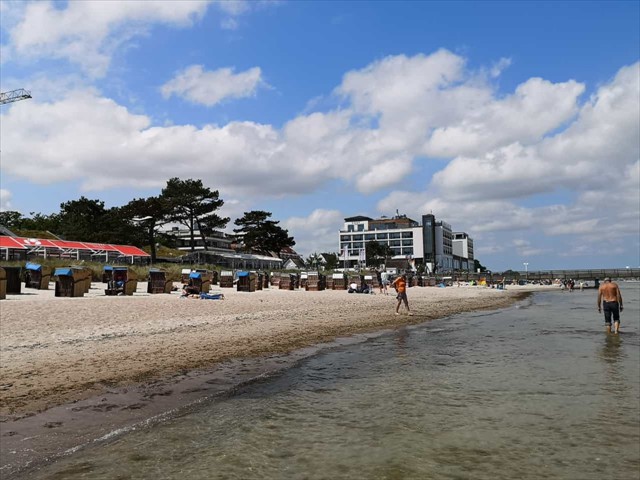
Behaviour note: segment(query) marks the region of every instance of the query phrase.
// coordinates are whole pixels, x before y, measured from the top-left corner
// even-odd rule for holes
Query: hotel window
[[[349,235],[341,235],[340,238],[341,241],[349,241],[351,240],[351,236]]]
[[[356,227],[358,227],[357,230],[358,231],[364,231],[364,224],[360,224]]]
[[[376,234],[376,239],[379,240],[387,240],[388,238],[388,234],[386,233],[380,233]]]
[[[413,238],[413,232],[402,232],[402,238]]]
[[[399,255],[401,255],[401,249],[399,248],[393,248],[391,249],[392,251],[394,256]]]
[[[413,248],[407,247],[406,247],[402,249],[403,254],[406,255],[413,255]]]
[[[406,239],[401,241],[403,246],[408,246],[412,247],[413,245],[413,240],[411,239]]]
[[[361,241],[363,239],[363,235],[361,234],[355,234],[354,236],[353,234],[353,238],[354,242],[356,240]]]
[[[353,232],[354,230],[354,225],[350,224],[352,225],[348,225],[347,231],[349,232]]]
[[[393,240],[389,242],[389,245],[392,247],[397,247],[401,246],[401,241],[399,240]]]
[[[367,241],[375,240],[375,234],[365,234],[364,239]]]
[[[401,238],[400,232],[392,232],[390,233],[389,234],[389,238],[392,239],[397,239]]]
[[[352,246],[352,248],[356,248],[358,249],[363,248],[363,242],[354,242]]]

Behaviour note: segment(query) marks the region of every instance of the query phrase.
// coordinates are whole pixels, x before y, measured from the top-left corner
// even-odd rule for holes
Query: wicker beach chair
[[[221,271],[220,274],[220,285],[218,285],[222,288],[233,288],[234,278],[234,276],[232,271]]]
[[[6,299],[7,276],[4,268],[0,267],[0,300],[5,299]]]
[[[149,270],[149,274],[147,288],[147,293],[152,294],[170,294],[172,290],[173,285],[172,281],[166,279],[166,272],[162,270],[153,268]]]
[[[257,274],[258,273],[254,272],[243,271],[238,273],[237,291],[248,292],[253,292],[256,290],[257,278]]]
[[[113,277],[107,288],[105,291],[105,295],[121,295],[132,296],[137,289],[137,277],[134,271],[126,267],[113,267]]]
[[[6,294],[21,294],[21,281],[22,267],[4,266],[6,277]]]
[[[38,264],[27,262],[25,269],[25,288],[32,288],[42,290],[48,289],[52,271],[51,267],[45,266]]]
[[[85,290],[85,275],[82,271],[68,267],[61,268],[56,268],[54,272],[55,284],[55,297],[80,297],[84,296]]]

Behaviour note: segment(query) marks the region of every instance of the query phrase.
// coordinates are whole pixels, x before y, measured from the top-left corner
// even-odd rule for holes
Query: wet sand
[[[159,420],[201,400],[227,392],[235,386],[288,367],[316,351],[320,343],[358,341],[360,335],[473,310],[507,307],[527,292],[556,287],[510,287],[505,291],[481,287],[409,288],[408,297],[414,316],[395,315],[395,295],[352,294],[342,291],[307,292],[270,289],[249,293],[213,287],[225,294],[225,300],[182,299],[177,292],[167,295],[146,295],[146,283],[140,283],[133,297],[105,297],[103,284],[96,283],[84,298],[55,298],[52,291],[24,290],[22,295],[9,295],[0,304],[0,473],[16,473],[99,439],[105,439],[117,432]]]

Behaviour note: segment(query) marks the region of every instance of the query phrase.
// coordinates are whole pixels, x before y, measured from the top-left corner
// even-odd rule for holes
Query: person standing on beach
[[[599,313],[604,309],[605,324],[607,333],[611,333],[612,318],[613,316],[614,328],[614,334],[619,334],[620,318],[620,314],[623,310],[623,302],[619,286],[608,277],[604,279],[604,283],[599,287],[597,303],[597,307]]]
[[[385,292],[383,293],[388,296],[388,292],[387,288],[389,283],[389,276],[388,272],[385,270],[381,272],[381,293]]]
[[[399,309],[402,303],[404,302],[409,315],[413,315],[409,307],[406,290],[407,282],[406,275],[403,274],[397,277],[391,284],[397,291],[397,297],[396,315],[399,315]]]

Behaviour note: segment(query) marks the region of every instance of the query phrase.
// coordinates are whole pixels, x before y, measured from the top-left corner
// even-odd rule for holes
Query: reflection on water
[[[399,328],[389,334],[358,345],[335,349],[306,361],[278,377],[245,388],[229,399],[213,401],[198,411],[154,428],[135,432],[108,444],[89,449],[33,474],[29,478],[100,479],[128,478],[191,479],[546,479],[635,479],[640,468],[640,352],[638,316],[638,289],[623,292],[627,314],[623,333],[618,337],[605,335],[590,292],[539,294],[529,304],[499,312],[469,314],[416,327]]]
[[[604,335],[603,347],[601,351],[601,357],[605,363],[615,368],[615,366],[623,353],[622,346],[622,339],[620,335]]]

